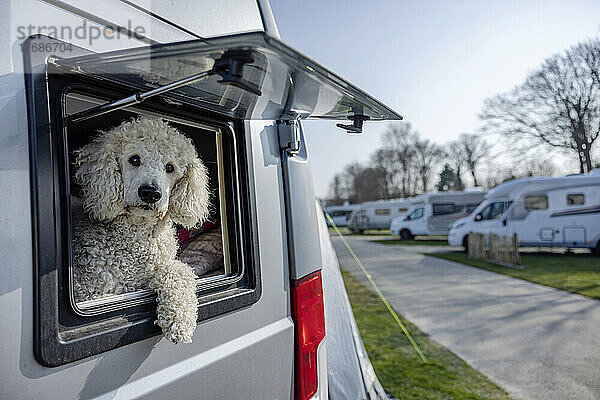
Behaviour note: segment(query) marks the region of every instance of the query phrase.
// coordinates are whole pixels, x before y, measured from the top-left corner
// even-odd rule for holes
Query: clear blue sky
[[[484,99],[518,84],[548,56],[600,32],[600,0],[538,1],[463,0],[415,1],[384,0],[378,1],[270,0],[282,39],[398,111],[424,136],[442,144],[462,133],[475,131],[479,126],[477,117]],[[386,122],[367,123],[364,136],[360,137],[346,135],[331,122],[314,121],[305,124],[317,197],[327,197],[332,177],[351,161],[366,161],[370,154],[380,143],[380,134],[387,126]]]

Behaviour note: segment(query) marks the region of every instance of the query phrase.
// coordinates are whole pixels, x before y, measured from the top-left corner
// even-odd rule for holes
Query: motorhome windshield
[[[423,217],[424,212],[424,208],[423,207],[419,207],[412,211],[407,218],[407,220],[415,220]]]

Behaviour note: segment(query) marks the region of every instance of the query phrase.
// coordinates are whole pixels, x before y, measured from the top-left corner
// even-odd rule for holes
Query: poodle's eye
[[[168,163],[167,165],[166,163],[165,169],[167,173],[171,173],[174,172],[174,166],[172,164]]]
[[[138,166],[141,164],[141,160],[139,156],[137,155],[133,155],[135,156],[130,157],[128,161],[129,161],[130,164],[134,166]]]

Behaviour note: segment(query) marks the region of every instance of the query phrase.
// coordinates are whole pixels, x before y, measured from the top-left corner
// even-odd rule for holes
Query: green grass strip
[[[346,247],[364,274],[371,284],[377,294],[393,317],[396,322],[412,345],[415,350],[419,355],[421,359],[424,363],[428,363],[427,359],[397,314],[380,290],[372,278],[371,274],[366,269],[336,225],[328,213],[325,214],[327,218]]]
[[[600,299],[600,257],[589,254],[573,254],[521,253],[522,263],[525,269],[515,269],[503,266],[486,260],[470,259],[465,252],[450,252],[448,253],[423,253],[427,255],[444,259],[502,274],[544,285],[596,299]]]
[[[417,246],[421,245],[422,246],[449,246],[448,241],[436,240],[425,240],[419,239],[413,240],[391,239],[382,239],[380,240],[369,240],[372,242],[387,245],[400,245]]]

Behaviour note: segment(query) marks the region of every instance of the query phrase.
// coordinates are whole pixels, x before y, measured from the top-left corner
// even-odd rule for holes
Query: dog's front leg
[[[163,334],[174,343],[190,343],[197,324],[197,313],[198,303],[196,293],[196,286],[195,275],[192,269],[186,264],[177,260],[170,260],[154,269],[152,273],[150,286],[157,294],[157,319],[156,324],[161,327]]]

